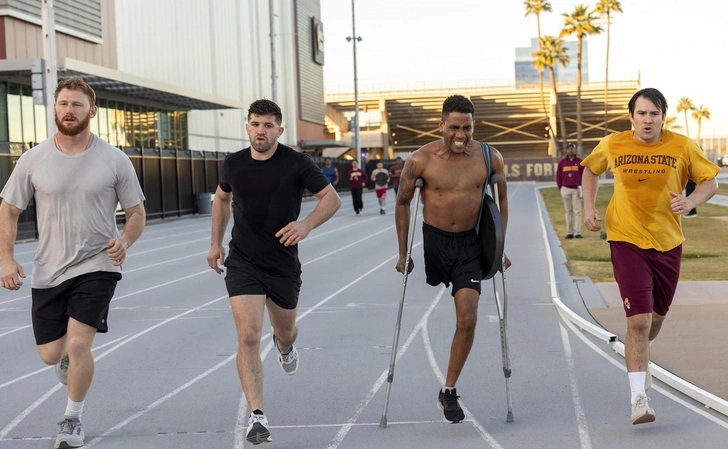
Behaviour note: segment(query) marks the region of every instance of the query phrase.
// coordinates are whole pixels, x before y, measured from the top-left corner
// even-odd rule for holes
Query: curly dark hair
[[[256,114],[254,115],[264,116],[271,115],[275,116],[276,122],[280,126],[282,122],[282,113],[280,108],[277,104],[270,100],[264,99],[253,101],[248,110],[248,120],[250,120],[251,115]]]
[[[442,113],[442,117],[443,121],[451,112],[457,112],[467,114],[469,113],[475,115],[474,107],[471,101],[467,97],[460,95],[452,95],[445,99],[443,103]]]

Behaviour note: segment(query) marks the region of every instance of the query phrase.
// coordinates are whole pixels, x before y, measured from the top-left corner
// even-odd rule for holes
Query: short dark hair
[[[467,114],[469,113],[475,115],[474,107],[471,101],[467,97],[460,95],[454,95],[447,97],[443,103],[442,114],[442,120],[446,119],[448,115],[452,112],[457,112]]]
[[[570,144],[569,142],[566,146],[566,148],[573,147],[575,148],[576,146],[572,141]]]
[[[635,93],[629,101],[628,106],[630,116],[634,116],[635,104],[638,98],[643,97],[649,100],[657,107],[661,109],[663,116],[666,115],[667,107],[667,102],[663,94],[658,90],[654,88],[644,88]]]
[[[266,116],[270,115],[274,116],[278,125],[282,124],[282,113],[280,107],[274,102],[270,100],[264,99],[253,101],[248,110],[248,115],[247,117],[249,121],[252,114],[253,115]]]

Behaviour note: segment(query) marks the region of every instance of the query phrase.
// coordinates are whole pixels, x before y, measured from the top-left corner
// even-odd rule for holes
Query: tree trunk
[[[562,145],[558,155],[563,155],[566,145],[566,126],[565,121],[558,94],[554,67],[549,67],[552,85],[553,92],[556,100],[557,112],[558,116],[559,116],[561,140]]]
[[[554,136],[555,134],[551,126],[550,116],[549,113],[550,109],[547,110],[544,96],[543,83],[543,70],[539,68],[539,88],[542,107],[545,115],[548,135],[549,135],[549,143],[553,140],[554,144],[552,147],[558,151],[556,148],[556,144]],[[542,49],[541,38],[540,19],[540,15],[536,15],[537,20],[538,36],[538,50],[541,51]]]
[[[607,34],[606,57],[605,82],[604,97],[604,134],[606,137],[609,133],[608,104],[608,91],[609,69],[610,36],[610,17],[609,10],[607,10]]]
[[[583,154],[582,141],[582,113],[581,96],[582,74],[582,49],[583,35],[579,34],[577,37],[577,93],[576,98],[577,142],[577,154]]]
[[[688,110],[686,108],[686,110],[682,112],[684,112],[685,125],[686,131],[686,136],[689,137],[688,118],[687,114]]]

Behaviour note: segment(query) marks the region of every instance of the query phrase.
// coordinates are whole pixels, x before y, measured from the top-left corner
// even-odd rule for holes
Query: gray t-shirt
[[[121,272],[121,268],[113,265],[106,252],[109,240],[119,236],[115,215],[117,202],[125,209],[137,205],[145,199],[131,162],[126,154],[94,135],[93,143],[89,149],[78,155],[67,155],[57,149],[51,137],[22,155],[0,195],[9,204],[24,210],[35,195],[39,240],[33,268],[31,288],[50,288],[72,278],[95,271]]]

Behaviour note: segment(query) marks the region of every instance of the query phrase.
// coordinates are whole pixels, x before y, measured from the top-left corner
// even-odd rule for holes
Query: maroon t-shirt
[[[400,166],[394,165],[390,168],[389,173],[390,171],[390,177],[392,178],[393,182],[393,187],[398,188],[399,186],[401,174],[403,170],[403,166]]]
[[[363,188],[368,179],[368,177],[366,173],[360,169],[350,169],[348,172],[348,177],[350,185],[350,188]]]

